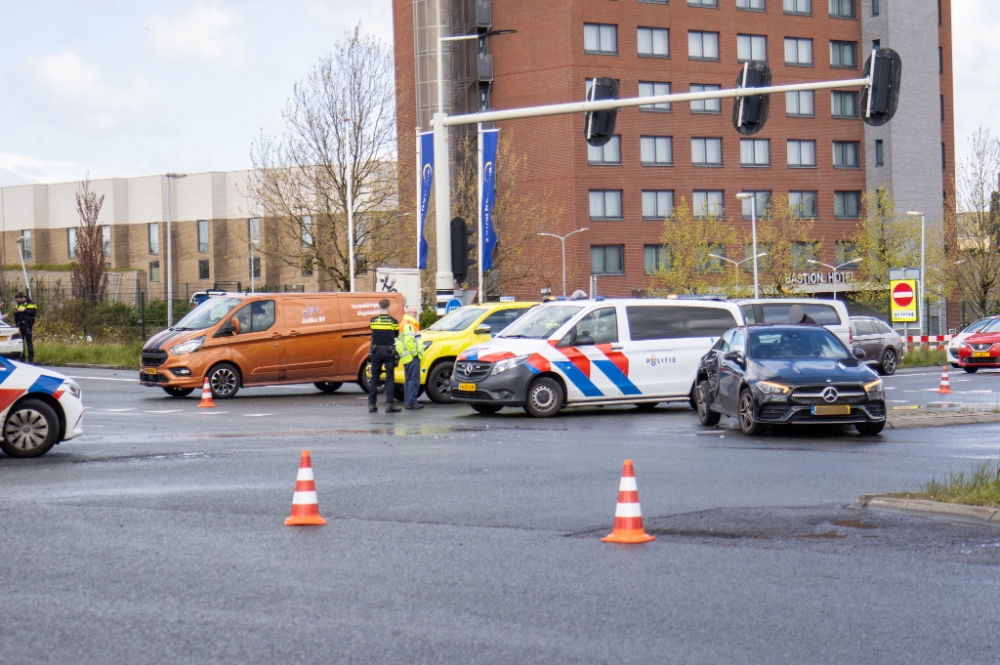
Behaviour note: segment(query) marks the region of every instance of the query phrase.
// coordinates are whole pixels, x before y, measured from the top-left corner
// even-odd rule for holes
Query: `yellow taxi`
[[[421,364],[421,393],[424,389],[435,403],[451,403],[450,380],[455,361],[461,352],[472,346],[488,341],[538,303],[520,302],[497,302],[463,307],[448,314],[421,332],[421,339],[426,351]],[[404,381],[404,371],[401,365],[396,368],[394,376],[397,394],[401,395]]]

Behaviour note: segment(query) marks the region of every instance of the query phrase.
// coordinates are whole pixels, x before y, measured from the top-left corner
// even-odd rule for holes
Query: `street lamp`
[[[563,296],[566,297],[566,264],[565,241],[567,238],[577,233],[589,230],[587,226],[573,231],[563,236],[545,232],[538,232],[536,235],[553,237],[558,239],[561,241],[562,249],[562,276]]]
[[[22,264],[22,268],[24,276],[28,299],[32,299],[30,285],[27,274],[25,265],[23,248],[23,244],[26,238],[22,235],[16,239],[16,243],[18,246],[20,259]]]
[[[863,258],[857,258],[850,261],[835,266],[823,263],[813,259],[808,259],[807,262],[814,265],[819,265],[831,269],[833,272],[833,299],[836,300],[837,290],[837,283],[836,281],[837,271],[843,268],[851,265],[855,265],[861,262]]]
[[[925,304],[925,293],[924,289],[925,281],[925,216],[923,212],[909,211],[905,215],[913,217],[919,216],[921,220],[921,259],[919,289],[921,329],[921,335],[925,329],[925,322],[930,323],[927,319],[926,312],[924,312]]]
[[[167,194],[167,255],[166,259],[167,263],[166,269],[167,287],[167,327],[172,327],[172,297],[173,293],[172,272],[172,247],[171,224],[171,181],[175,179],[182,179],[187,177],[187,174],[166,173],[168,189]]]
[[[731,263],[737,268],[736,276],[736,287],[739,288],[739,273],[738,269],[742,264],[755,259],[767,256],[766,251],[755,256],[747,258],[738,262],[720,255],[710,253],[708,256],[722,260],[726,262]]]
[[[759,298],[759,287],[758,266],[757,257],[758,257],[757,248],[756,217],[755,216],[756,206],[755,193],[751,192],[740,192],[735,195],[739,200],[753,199],[751,208],[752,230],[752,241],[753,245],[752,249],[753,255],[754,289],[754,299]]]

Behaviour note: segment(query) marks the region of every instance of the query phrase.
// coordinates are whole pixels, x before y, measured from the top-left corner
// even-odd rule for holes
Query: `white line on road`
[[[276,414],[266,413],[263,413],[259,414],[244,414],[244,417],[261,417],[272,416]]]
[[[122,408],[120,409],[103,409],[100,411],[105,412],[127,412],[137,410],[134,408]]]
[[[183,411],[179,409],[174,409],[172,410],[152,410],[144,411],[144,413],[158,414],[175,413]]]
[[[97,377],[83,376],[65,375],[69,378],[76,379],[94,380],[115,381],[137,383],[139,382],[135,379],[115,378],[107,377]]]
[[[901,403],[905,403],[909,401],[910,400],[885,400],[889,402]]]

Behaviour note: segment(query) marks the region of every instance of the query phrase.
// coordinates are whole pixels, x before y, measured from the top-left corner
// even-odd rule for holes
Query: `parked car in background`
[[[784,324],[789,322],[789,313],[793,305],[799,305],[811,322],[825,327],[839,337],[846,346],[851,347],[851,331],[848,312],[844,302],[837,300],[823,300],[812,298],[776,298],[774,299],[753,299],[736,301],[746,324]]]
[[[859,317],[850,317],[852,333],[852,347],[862,349],[865,353],[865,363],[876,368],[881,374],[892,375],[905,354],[905,344],[903,338],[884,322],[874,317]]]
[[[966,339],[971,335],[981,331],[984,327],[1000,317],[995,316],[991,316],[979,320],[973,323],[954,336],[947,346],[947,354],[948,362],[955,368],[959,368],[959,347],[962,341]]]
[[[961,341],[958,347],[959,366],[967,373],[974,373],[981,368],[1000,368],[1000,317],[994,317],[983,327]]]
[[[0,324],[0,356],[16,359],[21,359],[23,352],[23,340],[18,328],[4,324]]]

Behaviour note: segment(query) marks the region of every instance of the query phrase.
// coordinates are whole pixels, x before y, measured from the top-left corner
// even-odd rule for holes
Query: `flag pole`
[[[484,272],[483,267],[484,263],[483,195],[483,185],[484,181],[483,172],[483,131],[481,123],[477,123],[478,135],[478,204],[477,208],[478,226],[478,250],[479,284],[479,303],[481,306],[484,302]]]
[[[414,213],[415,223],[417,263],[418,271],[420,267],[421,218],[420,217],[422,193],[422,145],[420,128],[418,126],[415,131],[416,179],[416,204]],[[422,311],[422,303],[417,307]]]

